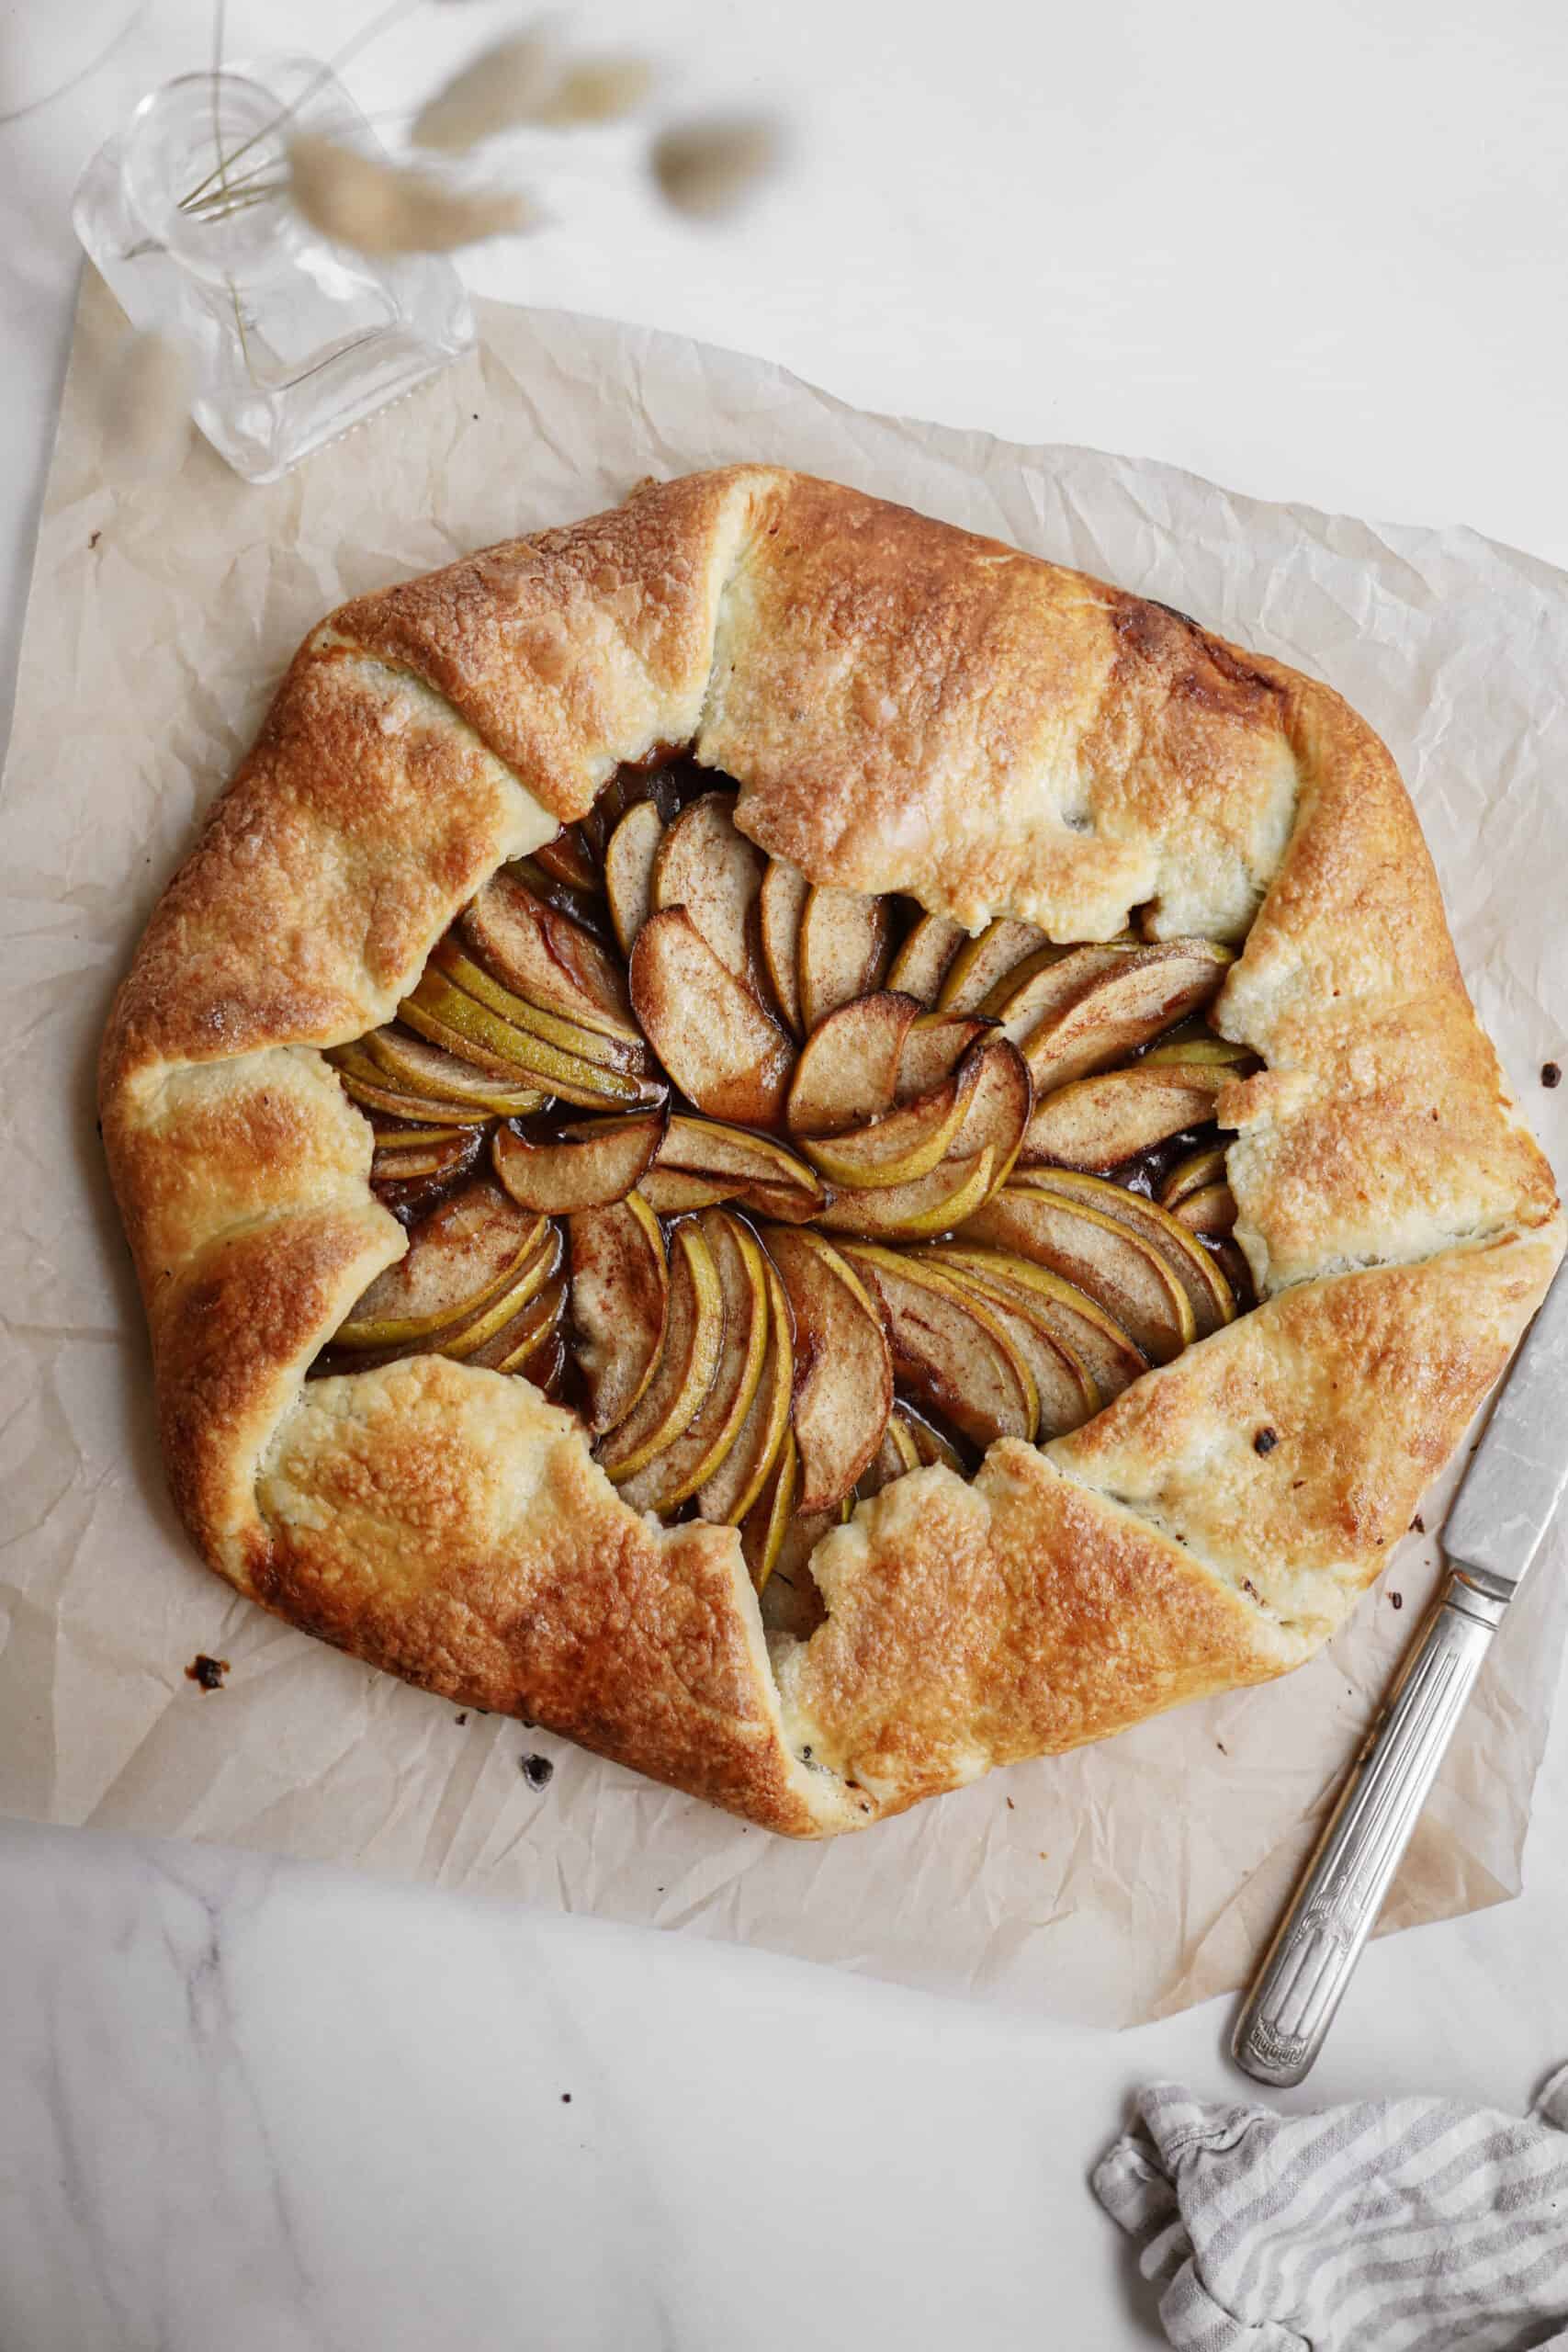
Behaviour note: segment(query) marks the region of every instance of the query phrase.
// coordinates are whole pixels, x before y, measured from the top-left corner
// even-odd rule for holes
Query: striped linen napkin
[[[1135,2127],[1114,2144],[1093,2174],[1093,2190],[1120,2226],[1140,2241],[1140,2269],[1162,2289],[1160,2312],[1169,2342],[1182,2352],[1520,2352],[1543,2346],[1568,2352],[1568,2064],[1552,2075],[1525,2120],[1436,2098],[1372,2101],[1287,2118],[1253,2104],[1203,2104],[1179,2085],[1156,2085],[1138,2096]]]

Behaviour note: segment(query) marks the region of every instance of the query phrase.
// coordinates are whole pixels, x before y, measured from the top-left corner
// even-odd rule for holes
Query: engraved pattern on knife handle
[[[1233,2036],[1233,2055],[1247,2072],[1273,2086],[1300,2082],[1314,2063],[1415,1827],[1501,1615],[1504,1605],[1450,1574],[1415,1643],[1386,1702],[1362,1745],[1293,1899],[1264,1960]]]

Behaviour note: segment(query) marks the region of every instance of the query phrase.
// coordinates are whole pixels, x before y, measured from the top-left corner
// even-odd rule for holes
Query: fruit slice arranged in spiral
[[[409,1253],[359,1300],[317,1368],[367,1371],[422,1351],[534,1383],[577,1410],[604,1469],[634,1510],[735,1525],[771,1630],[807,1634],[824,1614],[809,1563],[820,1536],[888,1485],[937,1465],[964,1473],[998,1438],[1041,1441],[1078,1426],[1145,1372],[1229,1321],[1248,1296],[1215,1105],[1258,1060],[1203,1020],[1233,956],[1206,939],[1066,944],[1004,914],[972,937],[942,914],[813,881],[745,836],[728,785],[677,757],[619,773],[581,823],[491,876],[438,944],[390,1023],[329,1054],[373,1130],[372,1184],[412,1230]]]

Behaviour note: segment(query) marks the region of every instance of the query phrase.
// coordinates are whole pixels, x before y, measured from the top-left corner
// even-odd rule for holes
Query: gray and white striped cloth
[[[1179,2085],[1156,2085],[1138,2096],[1136,2126],[1111,2147],[1092,2176],[1095,2194],[1123,2229],[1142,2241],[1139,2267],[1162,2289],[1160,2313],[1170,2343],[1184,2352],[1481,2352],[1568,2351],[1568,2064],[1552,2075],[1525,2120],[1434,2098],[1373,2101],[1287,2118],[1254,2104],[1203,2104]]]

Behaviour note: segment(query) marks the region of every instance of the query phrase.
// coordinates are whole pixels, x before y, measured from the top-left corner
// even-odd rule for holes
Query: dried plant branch
[[[650,158],[651,173],[661,195],[672,209],[691,218],[714,220],[731,213],[777,165],[784,144],[778,124],[768,118],[736,118],[694,120],[667,128],[655,141]]]
[[[522,125],[563,128],[603,122],[624,116],[642,101],[654,84],[654,70],[648,61],[629,54],[572,60],[552,29],[536,27],[493,44],[447,82],[417,114],[409,136],[415,146],[459,153]]]
[[[454,189],[425,175],[378,161],[318,134],[300,134],[288,144],[289,195],[306,220],[326,237],[369,255],[444,251],[495,235],[521,233],[542,225],[543,215],[531,200],[516,191]]]

